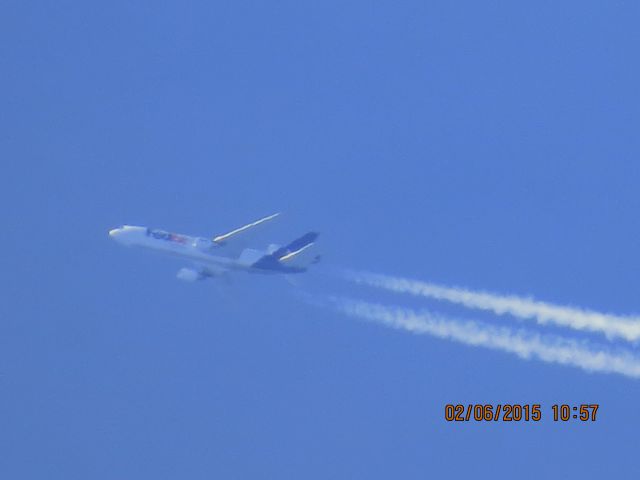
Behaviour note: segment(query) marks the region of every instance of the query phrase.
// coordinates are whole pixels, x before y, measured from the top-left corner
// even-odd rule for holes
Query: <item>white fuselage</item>
[[[224,247],[217,244],[206,238],[188,236],[140,226],[132,226],[126,225],[109,231],[110,237],[122,245],[140,247],[191,261],[201,265],[213,274],[226,270],[248,270],[251,265],[239,258],[231,258],[219,255],[223,253]],[[256,256],[264,254],[256,251]]]
[[[232,270],[266,274],[290,274],[306,272],[309,265],[317,263],[320,257],[309,250],[318,236],[318,232],[309,232],[282,247],[271,244],[266,251],[249,248],[241,249],[236,240],[237,235],[274,217],[273,215],[211,239],[184,235],[147,227],[126,225],[109,231],[109,236],[121,245],[139,247],[187,260],[195,264],[195,268],[183,268],[178,273],[178,278],[191,281],[219,275]]]

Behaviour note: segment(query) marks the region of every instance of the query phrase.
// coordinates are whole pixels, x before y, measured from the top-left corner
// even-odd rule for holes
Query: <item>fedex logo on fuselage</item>
[[[183,236],[169,232],[163,231],[161,230],[147,229],[146,234],[151,237],[157,239],[169,241],[181,244],[187,244],[187,238]]]

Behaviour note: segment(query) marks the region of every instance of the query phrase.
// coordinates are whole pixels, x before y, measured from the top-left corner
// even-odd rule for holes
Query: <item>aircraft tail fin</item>
[[[315,242],[319,234],[316,232],[309,232],[285,246],[277,249],[271,253],[263,257],[251,266],[255,268],[266,270],[274,270],[293,273],[304,271],[310,265],[316,263],[320,260],[320,256],[314,250]]]
[[[318,262],[320,257],[313,247],[319,235],[317,232],[309,232],[291,243],[277,250],[273,254],[282,265],[293,267],[306,268],[310,265]]]

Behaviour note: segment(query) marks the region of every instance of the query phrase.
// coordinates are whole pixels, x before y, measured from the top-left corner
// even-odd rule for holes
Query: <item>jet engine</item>
[[[203,279],[204,275],[196,270],[188,268],[181,268],[177,273],[177,278],[183,281],[194,282]]]

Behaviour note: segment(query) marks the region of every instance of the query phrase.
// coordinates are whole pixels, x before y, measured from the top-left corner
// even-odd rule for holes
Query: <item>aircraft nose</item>
[[[115,229],[111,229],[109,232],[109,236],[113,238],[115,238],[119,232],[121,230],[117,228]]]

